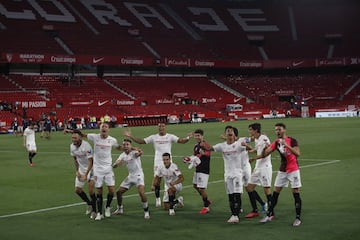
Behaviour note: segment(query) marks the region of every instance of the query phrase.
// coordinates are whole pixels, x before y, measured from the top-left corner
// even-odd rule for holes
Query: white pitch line
[[[26,212],[12,214],[4,215],[0,216],[0,220],[2,218],[6,218],[18,216],[26,215],[34,213],[44,212],[48,211],[55,210],[72,207],[82,205],[86,204],[84,203],[86,202],[81,202],[79,203],[70,204],[56,207],[54,207],[48,208],[30,211],[26,211]],[[123,196],[123,198],[127,198],[134,197],[138,196],[138,194],[133,194],[129,195]],[[223,180],[216,180],[218,181],[213,181],[208,184],[213,184],[225,181]],[[192,185],[187,185],[182,187],[184,188],[183,189],[187,188],[191,188],[194,186]],[[149,192],[144,193],[148,195],[153,193],[153,191]],[[163,190],[160,191],[163,192]],[[116,197],[113,198],[116,199]],[[105,198],[104,201],[106,200]]]
[[[5,215],[0,216],[0,219],[13,217],[17,216],[28,215],[30,214],[43,212],[55,210],[72,207],[86,204],[83,202],[79,202],[81,203],[77,203],[71,204],[55,207],[48,208],[30,211]],[[327,162],[324,162],[313,164],[302,166],[299,167],[301,168],[313,167],[317,166],[331,164],[340,162],[342,160],[323,160]],[[224,180],[217,180],[215,181],[209,182],[209,184],[214,184],[222,182],[224,182]],[[132,195],[127,195],[122,198],[128,198],[138,196],[138,194],[130,194]],[[194,187],[191,185],[185,185],[187,186],[183,186],[183,188],[189,188]],[[146,194],[150,194],[154,192],[152,192],[146,192]],[[274,173],[276,172],[278,171],[274,171]]]
[[[339,162],[342,160],[329,160],[331,161],[324,162],[313,164],[302,166],[300,166],[300,168],[304,168],[317,166],[330,164]]]

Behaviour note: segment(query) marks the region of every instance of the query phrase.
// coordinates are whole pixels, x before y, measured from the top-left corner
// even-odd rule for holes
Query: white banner
[[[356,111],[338,111],[336,112],[315,112],[315,117],[318,118],[326,118],[343,117],[356,117],[357,115]]]

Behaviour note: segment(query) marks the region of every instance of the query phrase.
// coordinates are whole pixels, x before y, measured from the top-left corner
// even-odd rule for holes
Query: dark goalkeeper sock
[[[85,192],[81,191],[83,192],[77,193],[83,201],[87,203],[89,205],[91,205],[91,202]]]

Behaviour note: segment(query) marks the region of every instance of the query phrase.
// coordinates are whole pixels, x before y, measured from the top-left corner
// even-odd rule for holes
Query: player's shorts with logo
[[[289,181],[291,185],[291,188],[299,188],[303,185],[301,183],[300,170],[295,170],[297,171],[289,172],[284,172],[278,171],[278,173],[276,177],[274,186],[277,187],[288,187]]]
[[[168,191],[167,192],[168,188],[169,187],[165,187],[163,198],[163,202],[169,202],[169,198]],[[174,185],[174,186],[176,190],[176,193],[174,194],[180,193],[182,189],[182,183],[181,183]]]
[[[123,181],[120,185],[122,187],[128,189],[133,186],[145,185],[144,182],[144,174],[137,174],[133,175],[128,175]]]
[[[87,180],[85,181],[79,181],[81,180],[77,177],[75,177],[75,187],[83,188],[86,182],[89,182],[94,180],[93,174],[94,173],[90,172],[87,177]],[[80,172],[81,175],[85,174],[81,172]]]
[[[208,184],[209,174],[207,174],[199,172],[195,172],[193,176],[193,184],[196,184],[198,188],[201,188],[206,189]]]
[[[251,176],[249,183],[252,184],[264,187],[271,187],[272,177],[272,167],[265,167],[263,168],[255,168]]]
[[[94,173],[95,187],[98,188],[102,187],[105,182],[106,186],[115,186],[115,178],[114,173],[112,170],[108,172],[96,172],[94,169]]]

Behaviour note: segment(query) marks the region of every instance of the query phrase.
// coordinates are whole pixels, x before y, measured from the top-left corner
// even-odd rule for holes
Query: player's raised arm
[[[72,129],[64,129],[63,133],[65,134],[70,133],[72,133],[70,134],[74,133],[74,130]],[[85,137],[86,138],[87,137],[87,133],[84,133],[79,130],[75,130],[78,131],[80,132],[78,133],[82,136],[80,137]]]
[[[140,138],[138,138],[132,135],[131,131],[129,130],[124,130],[123,133],[124,136],[129,138],[133,141],[139,144],[146,144],[145,140]]]
[[[73,133],[73,131],[74,130],[65,128],[63,132],[65,134],[69,133]]]
[[[193,135],[193,133],[191,132],[187,134],[187,137],[183,138],[179,138],[177,142],[178,143],[182,143],[183,144],[188,142]]]

